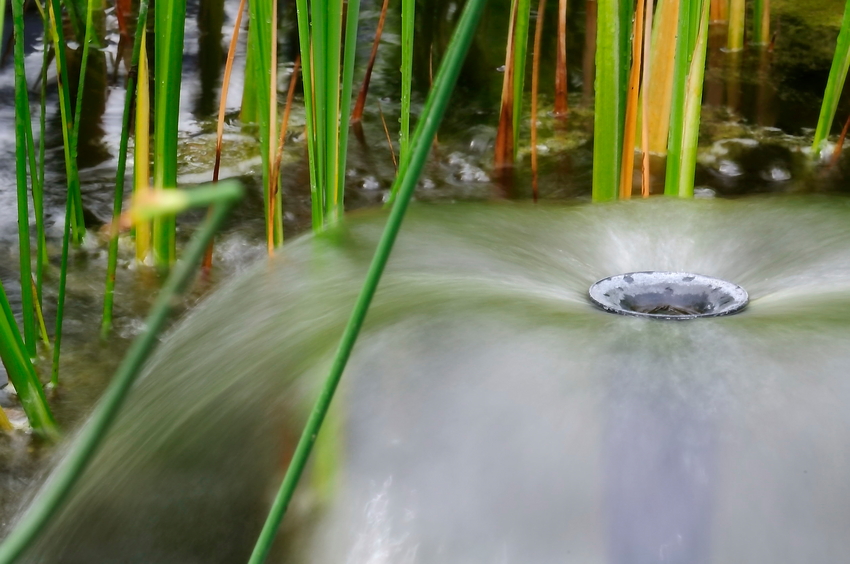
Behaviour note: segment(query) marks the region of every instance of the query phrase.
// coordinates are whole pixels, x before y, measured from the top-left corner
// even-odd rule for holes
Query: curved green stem
[[[361,328],[394,244],[407,208],[430,150],[473,36],[486,0],[468,0],[426,103],[412,140],[409,164],[404,175],[396,178],[398,193],[354,308],[344,331],[327,378],[306,424],[275,500],[250,558],[249,564],[260,564],[265,561],[307,462]]]
[[[67,455],[18,523],[0,546],[0,564],[11,564],[17,560],[60,507],[96,452],[124,402],[144,363],[157,344],[157,336],[164,326],[172,307],[174,297],[184,289],[190,280],[210,241],[232,206],[242,196],[242,188],[237,182],[222,182],[213,190],[204,190],[203,196],[214,195],[216,200],[211,212],[196,232],[183,254],[184,258],[178,262],[160,292],[145,323],[146,328],[134,342],[118,369],[115,376]],[[197,198],[197,203],[186,199],[187,203],[209,204],[211,197]]]

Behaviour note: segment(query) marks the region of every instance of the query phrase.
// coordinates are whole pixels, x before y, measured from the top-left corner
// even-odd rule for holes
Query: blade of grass
[[[582,64],[583,80],[583,88],[582,97],[585,104],[590,105],[593,99],[594,87],[596,44],[596,29],[598,6],[596,0],[587,0],[585,9],[586,13],[585,32],[585,41]]]
[[[665,195],[678,195],[678,183],[680,176],[682,143],[684,128],[684,121],[688,71],[689,71],[692,53],[688,51],[691,18],[692,0],[683,0],[680,6],[678,28],[678,37],[676,45],[670,120],[667,149],[667,162],[665,180]]]
[[[33,183],[33,201],[36,220],[37,240],[36,277],[36,292],[38,304],[42,304],[44,266],[48,261],[44,223],[43,192],[45,173],[46,106],[47,92],[47,74],[49,63],[50,42],[48,21],[45,13],[43,19],[43,51],[41,75],[39,125],[38,160],[38,170],[30,173],[38,180]]]
[[[395,153],[391,137],[389,131],[381,106],[380,101],[378,101],[378,107],[379,115],[381,120],[385,135],[391,155],[391,158],[397,174],[398,171],[398,162]]]
[[[836,143],[835,147],[832,154],[830,162],[830,166],[832,167],[836,166],[838,162],[843,151],[845,141],[848,134],[848,130],[850,130],[850,117],[849,115]]]
[[[119,144],[118,160],[113,198],[113,222],[120,216],[123,205],[123,197],[131,118],[137,91],[144,92],[141,107],[137,108],[143,115],[137,115],[136,130],[147,130],[150,122],[144,121],[149,115],[149,108],[146,112],[148,88],[146,66],[146,54],[142,58],[145,44],[146,26],[149,4],[149,0],[141,0],[139,10],[130,68],[128,74],[125,94],[121,136]],[[116,276],[119,233],[114,229],[110,237],[101,329],[101,337],[105,338],[111,330],[112,326],[114,295]],[[148,157],[146,136],[142,135],[141,140],[137,134],[135,150],[134,170],[138,166],[139,176],[146,176]],[[143,241],[143,250],[149,238],[149,229],[146,225],[136,232],[137,238],[141,237]],[[139,74],[140,58],[141,62],[141,82],[137,82],[137,74]]]
[[[850,0],[847,0],[833,60],[831,67],[818,122],[812,145],[812,153],[817,159],[820,155],[822,147],[830,132],[839,101],[850,65]]]
[[[514,145],[514,126],[515,120],[513,115],[515,108],[513,98],[515,91],[513,87],[516,59],[514,55],[519,4],[519,0],[512,0],[506,48],[506,59],[504,68],[499,122],[495,144],[494,169],[498,172],[513,165],[515,152]],[[401,161],[404,162],[404,153],[402,152]]]
[[[71,103],[66,55],[66,46],[63,34],[62,27],[57,24],[57,14],[61,14],[59,0],[51,0],[48,4],[48,11],[53,42],[57,76],[60,111],[63,127],[62,127],[68,195],[72,200],[71,228],[73,241],[77,244],[82,241],[85,230],[82,212],[82,203],[77,163],[74,157],[73,125],[75,118],[71,112]]]
[[[640,83],[641,69],[643,62],[643,52],[644,0],[638,0],[638,7],[633,26],[633,54],[627,94],[627,102],[624,127],[624,137],[620,176],[620,198],[631,198],[633,186],[633,180],[635,149],[635,140],[638,122],[638,98],[640,90]]]
[[[641,95],[642,117],[645,112],[649,138],[649,152],[659,155],[666,155],[668,138],[673,86],[673,82],[680,4],[679,0],[659,2],[652,38],[652,45],[647,57],[649,62],[648,77],[648,87]]]
[[[305,113],[305,126],[307,137],[308,159],[308,165],[310,181],[312,229],[317,232],[324,227],[324,205],[322,191],[319,184],[318,162],[320,157],[317,144],[317,137],[318,127],[316,119],[315,94],[316,89],[313,74],[313,57],[311,29],[307,0],[296,0],[296,15],[298,31]]]
[[[49,439],[54,440],[58,438],[59,432],[45,397],[43,389],[25,347],[2,284],[0,282],[0,358],[5,368],[10,381],[14,387],[29,422],[35,432]]]
[[[97,450],[115,418],[146,360],[156,345],[158,336],[170,314],[175,297],[188,285],[210,239],[218,228],[234,202],[241,197],[242,191],[238,183],[228,181],[210,189],[194,189],[195,205],[208,205],[213,201],[217,201],[214,211],[198,229],[159,294],[146,320],[144,331],[136,338],[99,403],[58,467],[18,522],[0,546],[0,564],[12,564],[21,555],[58,510]],[[183,200],[189,200],[185,193],[169,190],[173,194],[184,196]],[[0,338],[0,348],[5,340]]]
[[[694,190],[694,177],[696,162],[705,67],[709,22],[709,0],[702,0],[701,19],[695,45],[694,53],[691,62],[688,78],[684,117],[684,129],[682,139],[681,160],[677,182],[677,188],[678,196],[692,198]]]
[[[622,22],[620,0],[599,0],[597,19],[596,82],[594,129],[594,144],[592,196],[594,201],[616,200],[619,186],[619,172],[623,130],[620,117],[623,95],[621,66],[625,64],[620,47],[621,31],[620,27]]]
[[[360,16],[360,0],[349,0],[345,20],[345,38],[343,55],[342,86],[340,109],[338,120],[338,135],[337,174],[337,186],[338,196],[336,201],[338,217],[342,217],[344,210],[344,194],[347,160],[347,151],[351,118],[351,105],[355,59],[357,43],[357,34]]]
[[[746,12],[746,7],[745,0],[730,0],[729,9],[729,23],[727,45],[727,51],[739,51],[743,49],[744,41],[744,31]]]
[[[518,148],[520,119],[522,114],[523,96],[524,90],[529,37],[530,22],[531,0],[518,0],[513,57],[513,108],[512,114],[513,124],[512,130],[513,134],[513,160],[516,159]]]
[[[641,193],[644,198],[648,197],[651,192],[650,163],[649,134],[649,125],[647,107],[644,103],[641,107],[642,114],[641,119],[641,140],[642,170]],[[644,30],[643,67],[641,92],[649,92],[649,78],[651,71],[651,58],[650,54],[654,12],[654,0],[646,0],[646,14]]]
[[[147,33],[146,28],[141,37],[141,43],[139,56],[137,60],[138,74],[136,93],[134,128],[133,192],[133,201],[140,197],[145,197],[150,188],[150,121],[150,84],[148,60]],[[152,230],[152,223],[147,221],[136,224],[135,229],[135,243],[136,259],[139,264],[146,264],[151,258]],[[136,53],[131,53],[131,69],[135,63],[133,59]]]
[[[23,0],[12,0],[14,44],[15,86],[16,181],[17,187],[18,243],[20,262],[20,282],[22,302],[22,315],[24,331],[24,346],[31,359],[36,357],[36,341],[37,341],[33,291],[30,282],[32,275],[30,249],[29,200],[27,178],[28,156],[34,157],[34,151],[28,151],[26,129],[31,127],[27,83],[25,74]]]
[[[567,92],[568,88],[567,77],[566,40],[567,0],[559,0],[558,21],[557,53],[556,60],[555,91],[554,113],[556,117],[566,117],[568,110]]]
[[[770,41],[770,0],[753,0],[753,30],[752,43],[756,45],[768,45]]]
[[[413,138],[405,175],[397,177],[395,182],[401,186],[371,264],[365,281],[334,358],[329,375],[306,425],[248,564],[260,564],[265,561],[298,482],[302,474],[362,325],[399,231],[405,213],[432,145],[433,140],[448,103],[452,91],[485,4],[485,0],[469,0],[465,6],[436,78],[434,86],[427,99]]]
[[[535,25],[532,70],[531,115],[530,121],[531,135],[531,153],[532,187],[533,200],[536,202],[539,196],[538,176],[538,157],[537,140],[538,126],[537,122],[538,106],[539,80],[539,73],[542,39],[546,0],[539,0],[537,11],[537,17]]]
[[[160,0],[155,3],[155,67],[154,72],[155,84],[154,171],[154,184],[159,186],[177,187],[177,150],[185,18],[186,0]],[[167,216],[155,218],[153,222],[152,245],[154,264],[162,270],[167,270],[176,258],[175,235],[175,218]]]
[[[729,0],[711,0],[711,22],[715,23],[726,22],[728,19],[728,6]]]
[[[73,163],[77,163],[79,139],[79,130],[82,119],[82,104],[84,95],[90,44],[94,35],[93,15],[94,11],[94,0],[88,0],[86,15],[86,24],[84,36],[79,80],[78,84],[75,109],[71,140],[71,154]],[[62,327],[61,321],[63,316],[64,304],[64,290],[57,305],[56,343],[54,349],[54,361],[51,379],[55,386],[58,382],[58,361],[59,357]],[[67,271],[67,249],[63,249],[63,257],[62,261],[63,267]]]
[[[399,149],[399,175],[405,174],[408,157],[410,150],[410,124],[412,77],[415,8],[415,0],[401,0],[401,46],[402,50],[401,59],[401,121]]]
[[[325,165],[326,191],[327,195],[325,211],[326,224],[336,223],[341,217],[341,209],[343,204],[342,181],[339,177],[340,147],[340,92],[341,82],[340,73],[342,41],[343,0],[327,0],[325,45],[324,50],[326,63],[324,68],[326,93],[325,135],[327,155]]]
[[[376,59],[382,33],[385,22],[389,4],[389,0],[383,0],[383,4],[377,25],[369,60],[366,68],[362,84],[358,95],[353,113],[350,122],[355,123],[361,121],[365,106],[366,99],[373,70]]]
[[[276,186],[279,179],[282,159],[288,128],[288,124],[291,111],[294,101],[294,97],[300,70],[300,54],[296,59],[290,79],[286,102],[281,123],[279,137],[274,162],[272,178],[273,185],[277,190]]]

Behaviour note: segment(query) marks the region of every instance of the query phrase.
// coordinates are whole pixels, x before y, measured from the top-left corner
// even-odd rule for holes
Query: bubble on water
[[[774,165],[761,172],[760,176],[765,180],[776,182],[781,182],[789,180],[791,178],[791,174],[789,170],[783,166],[779,165]]]
[[[380,189],[380,183],[375,177],[370,175],[364,178],[362,184],[362,189],[372,191]]]
[[[742,175],[743,171],[740,165],[730,160],[722,160],[717,170],[723,175],[729,177],[737,177]]]

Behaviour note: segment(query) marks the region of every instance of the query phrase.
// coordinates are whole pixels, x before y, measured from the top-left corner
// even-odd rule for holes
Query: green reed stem
[[[518,0],[514,44],[513,109],[512,115],[513,123],[513,146],[514,158],[516,158],[519,142],[519,133],[523,104],[523,96],[528,52],[530,21],[531,0]]]
[[[6,9],[5,0],[0,0],[0,36],[2,35],[2,31],[5,30],[5,15]]]
[[[727,46],[728,51],[738,51],[743,50],[745,30],[746,5],[745,0],[730,0],[729,9],[729,20]],[[684,2],[688,0],[681,0]]]
[[[312,212],[312,227],[314,231],[322,230],[324,223],[324,208],[318,180],[317,166],[318,150],[316,143],[316,128],[314,102],[315,90],[314,92],[313,68],[311,50],[312,40],[310,30],[310,21],[307,0],[296,0],[297,22],[301,60],[302,86],[303,84],[309,168]]]
[[[51,382],[54,386],[58,384],[59,364],[63,329],[64,307],[66,294],[67,278],[67,274],[69,262],[69,247],[71,236],[71,221],[73,214],[73,204],[71,199],[67,197],[63,229],[60,270],[54,340],[52,364],[51,369]]]
[[[177,263],[158,296],[145,323],[145,329],[134,341],[106,391],[66,456],[17,524],[0,546],[0,564],[11,564],[17,560],[60,507],[96,452],[123,404],[143,365],[158,343],[157,336],[164,326],[171,311],[176,296],[186,288],[210,241],[232,206],[242,195],[242,188],[237,182],[221,182],[213,188],[192,190],[196,193],[184,200],[188,204],[205,206],[213,203],[212,210],[193,236],[183,254],[183,259]]]
[[[249,564],[262,564],[267,557],[278,529],[309,457],[367,313],[394,244],[407,208],[429,153],[484,7],[486,0],[469,0],[466,4],[426,102],[412,140],[408,166],[404,175],[396,178],[395,183],[399,186],[398,193],[354,308],[344,331],[327,378],[300,438],[280,488],[249,560]]]
[[[756,45],[767,45],[770,41],[770,0],[753,0],[753,30],[752,43]]]
[[[672,89],[670,121],[668,133],[668,149],[665,182],[665,195],[677,195],[679,191],[678,184],[681,174],[681,160],[682,142],[684,133],[685,107],[689,71],[692,54],[687,48],[690,43],[691,27],[691,12],[697,0],[681,0],[679,11]]]
[[[186,0],[159,0],[155,5],[155,93],[154,170],[153,181],[156,186],[177,187],[178,134]],[[176,258],[175,217],[164,216],[155,218],[152,231],[153,242],[152,246],[154,262],[159,269],[168,269]]]
[[[274,153],[277,147],[277,137],[275,133],[276,119],[270,119],[270,107],[277,104],[276,95],[273,99],[270,93],[273,86],[271,82],[272,52],[277,46],[272,44],[272,26],[276,25],[272,18],[272,0],[253,0],[248,2],[249,13],[248,48],[252,54],[251,65],[248,72],[253,74],[253,85],[257,111],[256,113],[259,130],[261,159],[262,157],[265,222],[267,230],[271,227],[273,231],[271,239],[274,246],[282,245],[282,224],[274,218],[268,217],[272,211],[270,204],[271,165],[274,161]],[[280,219],[280,205],[275,204],[275,216]]]
[[[681,154],[681,164],[679,168],[676,186],[678,197],[693,197],[695,172],[698,144],[703,89],[704,81],[710,6],[710,0],[703,0],[698,33],[695,42],[695,49],[688,76],[687,89],[686,93]]]
[[[54,440],[58,438],[59,432],[45,397],[44,392],[33,365],[26,350],[2,284],[0,282],[0,358],[16,391],[29,422],[35,432],[49,439]]]
[[[838,40],[820,112],[819,119],[812,146],[812,152],[815,157],[819,157],[822,146],[829,135],[850,65],[850,0],[847,0]]]
[[[333,224],[341,218],[340,210],[343,204],[341,180],[338,176],[339,168],[339,133],[342,126],[348,127],[347,122],[341,125],[339,111],[341,81],[340,72],[342,41],[342,22],[343,0],[327,0],[325,5],[326,9],[326,27],[324,55],[325,64],[324,68],[326,95],[326,115],[324,124],[326,129],[326,148],[325,173],[327,197],[325,203],[325,215],[327,224]],[[319,3],[316,11],[320,11],[322,7]]]
[[[56,324],[54,340],[53,359],[51,371],[51,381],[54,385],[58,385],[60,355],[62,338],[69,252],[68,245],[69,225],[73,226],[72,219],[74,210],[73,203],[69,195],[70,206],[66,206],[65,229],[63,236],[59,294],[57,303]],[[79,129],[84,91],[89,49],[93,32],[93,18],[94,0],[88,0],[85,35],[77,94],[75,113],[76,118],[74,122],[70,138],[72,162],[76,163],[79,137]]]
[[[38,156],[38,165],[37,172],[30,173],[38,178],[38,191],[33,187],[33,199],[36,218],[37,242],[36,277],[36,291],[38,302],[43,305],[43,280],[44,266],[48,261],[44,223],[43,196],[43,191],[45,176],[45,158],[47,75],[50,45],[49,38],[49,27],[46,15],[45,14],[43,40],[43,51],[41,77]]]
[[[592,194],[594,201],[607,201],[616,199],[618,194],[621,150],[623,131],[620,116],[620,109],[624,102],[624,84],[621,83],[623,66],[628,67],[627,60],[623,58],[620,42],[621,34],[620,0],[598,0],[597,22],[596,73],[594,133],[593,181]]]
[[[415,14],[415,0],[401,0],[401,103],[399,149],[399,161],[400,165],[398,176],[404,175],[405,170],[404,162],[407,162],[410,149],[410,125],[412,82],[413,49]]]
[[[85,232],[80,185],[77,162],[74,156],[73,123],[76,118],[71,112],[71,103],[66,53],[66,45],[61,24],[61,10],[59,0],[51,0],[48,4],[48,14],[54,46],[54,52],[57,70],[58,93],[63,127],[62,128],[68,195],[72,200],[71,228],[73,241],[77,243],[81,242]]]
[[[34,156],[33,151],[28,149],[26,129],[31,129],[27,80],[25,74],[23,0],[12,0],[14,32],[15,98],[16,171],[19,250],[20,260],[20,283],[22,299],[22,313],[24,332],[24,345],[31,359],[36,357],[37,333],[31,281],[32,273],[30,250],[29,199],[27,181],[27,170],[28,156]]]
[[[306,54],[307,59],[312,56],[313,76],[315,80],[313,93],[315,105],[314,110],[317,156],[317,182],[321,199],[323,219],[323,226],[329,221],[326,216],[330,200],[328,191],[330,180],[327,175],[327,151],[330,141],[327,135],[328,129],[326,125],[328,110],[327,60],[326,56],[327,46],[327,15],[323,9],[313,9],[311,13],[312,17],[312,51]],[[302,52],[302,63],[305,56]]]
[[[149,0],[141,0],[140,2],[130,70],[128,73],[118,157],[115,185],[113,196],[113,223],[117,222],[123,207],[123,201],[126,165],[130,130],[130,123],[136,96],[139,61],[141,54],[142,39],[146,31],[146,25],[149,6]],[[113,315],[114,293],[116,277],[119,233],[115,229],[110,238],[101,330],[101,337],[107,337],[112,327]]]
[[[345,39],[343,57],[342,86],[340,115],[339,120],[339,149],[337,177],[340,194],[337,203],[337,213],[341,217],[344,210],[344,200],[348,143],[351,115],[351,105],[354,74],[354,67],[357,43],[357,34],[359,22],[360,6],[360,0],[349,0],[346,14],[345,29]]]

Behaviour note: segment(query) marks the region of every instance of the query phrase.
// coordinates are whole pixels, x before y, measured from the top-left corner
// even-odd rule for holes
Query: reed
[[[743,49],[744,43],[745,27],[746,5],[745,0],[729,0],[729,23],[727,45],[727,51],[739,51]]]
[[[415,0],[401,0],[401,96],[401,105],[399,147],[399,159],[401,166],[399,173],[404,174],[405,166],[410,150],[410,122],[413,64],[413,48],[415,13]]]
[[[634,19],[633,46],[633,54],[628,86],[626,110],[624,125],[624,138],[620,177],[620,198],[630,198],[632,194],[635,150],[635,139],[638,127],[638,105],[641,71],[644,59],[643,49],[644,45],[644,24],[645,4],[644,0],[639,0],[637,12]]]
[[[833,122],[850,64],[850,0],[847,0],[835,51],[825,91],[818,122],[812,145],[812,154],[817,158],[819,157],[832,127]]]
[[[516,92],[515,84],[516,64],[516,48],[518,14],[521,0],[512,0],[509,21],[504,69],[502,83],[499,122],[495,144],[494,167],[500,174],[507,168],[513,165],[515,153],[515,143],[516,139],[515,130],[517,108],[514,99]],[[404,155],[400,158],[404,163]]]
[[[58,383],[65,301],[69,252],[69,240],[73,235],[73,225],[72,218],[76,207],[69,191],[67,200],[61,259],[59,294],[57,306],[53,353],[53,360],[51,370],[51,382],[55,387]],[[88,0],[86,27],[84,34],[83,50],[74,116],[70,138],[70,154],[72,163],[77,163],[79,131],[90,43],[93,36],[93,20],[94,0]],[[76,185],[79,189],[79,181]],[[81,206],[76,208],[81,210]]]
[[[427,99],[412,140],[405,174],[396,177],[395,183],[399,186],[398,193],[354,309],[344,332],[327,379],[297,445],[283,481],[249,560],[249,564],[260,564],[265,561],[287,508],[305,467],[340,380],[393,247],[408,205],[425,162],[432,147],[433,140],[444,113],[485,4],[485,0],[470,0],[465,6],[434,83]]]
[[[138,77],[136,88],[136,99],[134,115],[133,200],[145,196],[150,188],[150,82],[148,62],[147,33],[146,28],[140,39],[140,50],[137,61]],[[151,257],[152,231],[152,224],[148,221],[137,222],[135,229],[135,249],[136,261],[140,264],[147,264]],[[135,54],[131,53],[130,68],[133,68]]]
[[[620,43],[622,35],[621,26],[625,19],[621,17],[621,0],[599,0],[597,17],[596,86],[594,128],[594,157],[592,196],[594,201],[606,201],[616,199],[618,195],[620,163],[623,131],[619,108],[624,107],[624,88],[622,66],[629,64],[624,59]]]
[[[22,313],[24,332],[24,346],[30,358],[35,358],[37,341],[34,303],[34,295],[31,284],[32,274],[30,248],[29,203],[27,176],[28,157],[34,156],[34,151],[27,149],[32,147],[31,125],[27,83],[24,64],[24,35],[23,0],[12,0],[14,43],[15,87],[16,182],[17,186],[18,244],[20,259],[20,282],[22,301]],[[26,129],[30,131],[28,144]],[[31,173],[36,174],[33,166]]]
[[[700,12],[701,16],[688,76],[683,119],[683,125],[682,144],[679,153],[681,160],[676,179],[676,194],[681,197],[693,197],[694,187],[694,177],[696,162],[705,66],[709,21],[709,0],[703,0]]]
[[[537,141],[538,125],[537,121],[538,113],[539,77],[542,36],[544,21],[546,0],[539,0],[535,29],[533,53],[532,72],[531,113],[530,122],[532,189],[533,200],[536,202],[539,196],[538,154]]]
[[[63,126],[62,128],[68,196],[72,201],[70,219],[72,240],[77,244],[81,242],[85,232],[82,208],[82,202],[78,170],[75,154],[75,142],[73,135],[75,117],[72,115],[66,54],[66,46],[62,26],[57,24],[62,14],[58,0],[49,0],[48,5],[48,14],[53,41],[58,87],[60,113]]]
[[[31,171],[33,191],[33,203],[36,225],[36,243],[37,247],[36,262],[36,302],[42,305],[43,291],[44,268],[48,261],[44,220],[44,196],[43,192],[45,173],[46,104],[47,94],[47,74],[49,63],[50,44],[49,37],[49,27],[45,13],[43,15],[43,45],[40,94],[39,129],[39,137],[37,161],[37,171]]]
[[[389,0],[383,0],[383,2],[372,46],[368,63],[366,67],[362,84],[360,88],[351,119],[352,123],[361,121],[365,108],[365,104],[373,70],[376,59],[389,5]]]
[[[752,42],[754,45],[765,46],[770,43],[770,0],[753,0],[753,29]]]
[[[518,0],[514,43],[513,64],[513,110],[512,114],[513,120],[513,159],[515,160],[519,144],[519,129],[522,113],[529,39],[531,0]]]
[[[641,125],[646,122],[648,130],[648,142],[650,154],[666,155],[670,120],[675,62],[680,4],[679,0],[660,2],[656,14],[651,43],[651,48],[647,56],[650,68],[646,71],[648,86],[643,89],[641,104]]]
[[[248,3],[249,24],[248,35],[248,49],[252,54],[247,73],[253,75],[253,83],[262,160],[265,220],[268,252],[272,253],[274,248],[283,243],[281,203],[280,192],[274,193],[271,177],[277,138],[277,73],[277,52],[276,31],[277,25],[276,4],[275,0],[259,0]]]
[[[177,185],[178,135],[184,32],[186,5],[185,0],[159,0],[155,5],[155,62],[154,77],[155,81],[154,120],[154,163],[153,180],[155,185],[173,187]],[[156,216],[153,222],[152,237],[153,261],[160,270],[167,270],[176,259],[175,218],[167,216]]]
[[[680,4],[675,52],[673,79],[672,83],[671,110],[668,135],[667,150],[667,163],[665,179],[665,195],[678,195],[677,183],[680,176],[682,141],[684,133],[685,113],[685,106],[687,91],[687,78],[690,67],[692,51],[689,50],[692,32],[692,21],[691,12],[694,7],[692,0],[684,0]]]
[[[567,40],[566,36],[567,32],[567,11],[568,5],[567,0],[559,0],[558,17],[558,29],[556,59],[555,90],[554,113],[556,117],[565,118],[568,112],[568,104],[567,95],[568,89],[567,78]]]
[[[159,334],[167,321],[176,297],[186,288],[212,237],[233,205],[242,195],[242,189],[238,183],[232,181],[188,191],[176,190],[159,191],[133,209],[130,217],[146,220],[152,216],[164,213],[172,215],[190,207],[214,205],[213,212],[198,229],[158,295],[145,324],[145,329],[134,341],[99,403],[58,467],[19,521],[0,546],[0,564],[13,564],[32,542],[60,507],[96,452],[138,376],[144,363],[156,346]],[[8,341],[4,338],[0,338],[0,355]],[[0,316],[0,331],[4,331],[3,316]],[[0,286],[0,306],[5,297]]]
[[[310,162],[313,228],[318,231],[338,221],[342,216],[344,205],[345,170],[351,107],[351,98],[357,29],[359,16],[359,0],[350,0],[345,18],[342,0],[333,0],[323,9],[311,9],[306,0],[296,0],[307,123],[308,151]],[[345,22],[345,34],[343,34],[343,18]]]
[[[147,177],[148,157],[146,132],[149,125],[147,119],[149,115],[147,95],[147,78],[146,57],[142,57],[144,49],[149,0],[141,0],[132,55],[125,93],[121,135],[119,146],[115,186],[113,194],[113,222],[116,222],[122,211],[124,186],[130,129],[130,124],[137,92],[143,93],[141,103],[137,109],[136,131],[144,133],[136,136],[134,169],[139,168],[137,178]],[[111,330],[116,276],[119,235],[116,228],[112,230],[109,245],[103,311],[101,327],[101,336],[106,337]],[[148,224],[143,224],[136,230],[137,246],[137,256],[146,249],[150,236]],[[146,190],[147,182],[145,178],[142,190]],[[142,80],[137,82],[137,76]]]
[[[32,429],[41,436],[53,440],[58,439],[59,431],[47,402],[44,391],[25,346],[2,284],[0,282],[0,358],[13,385]]]

